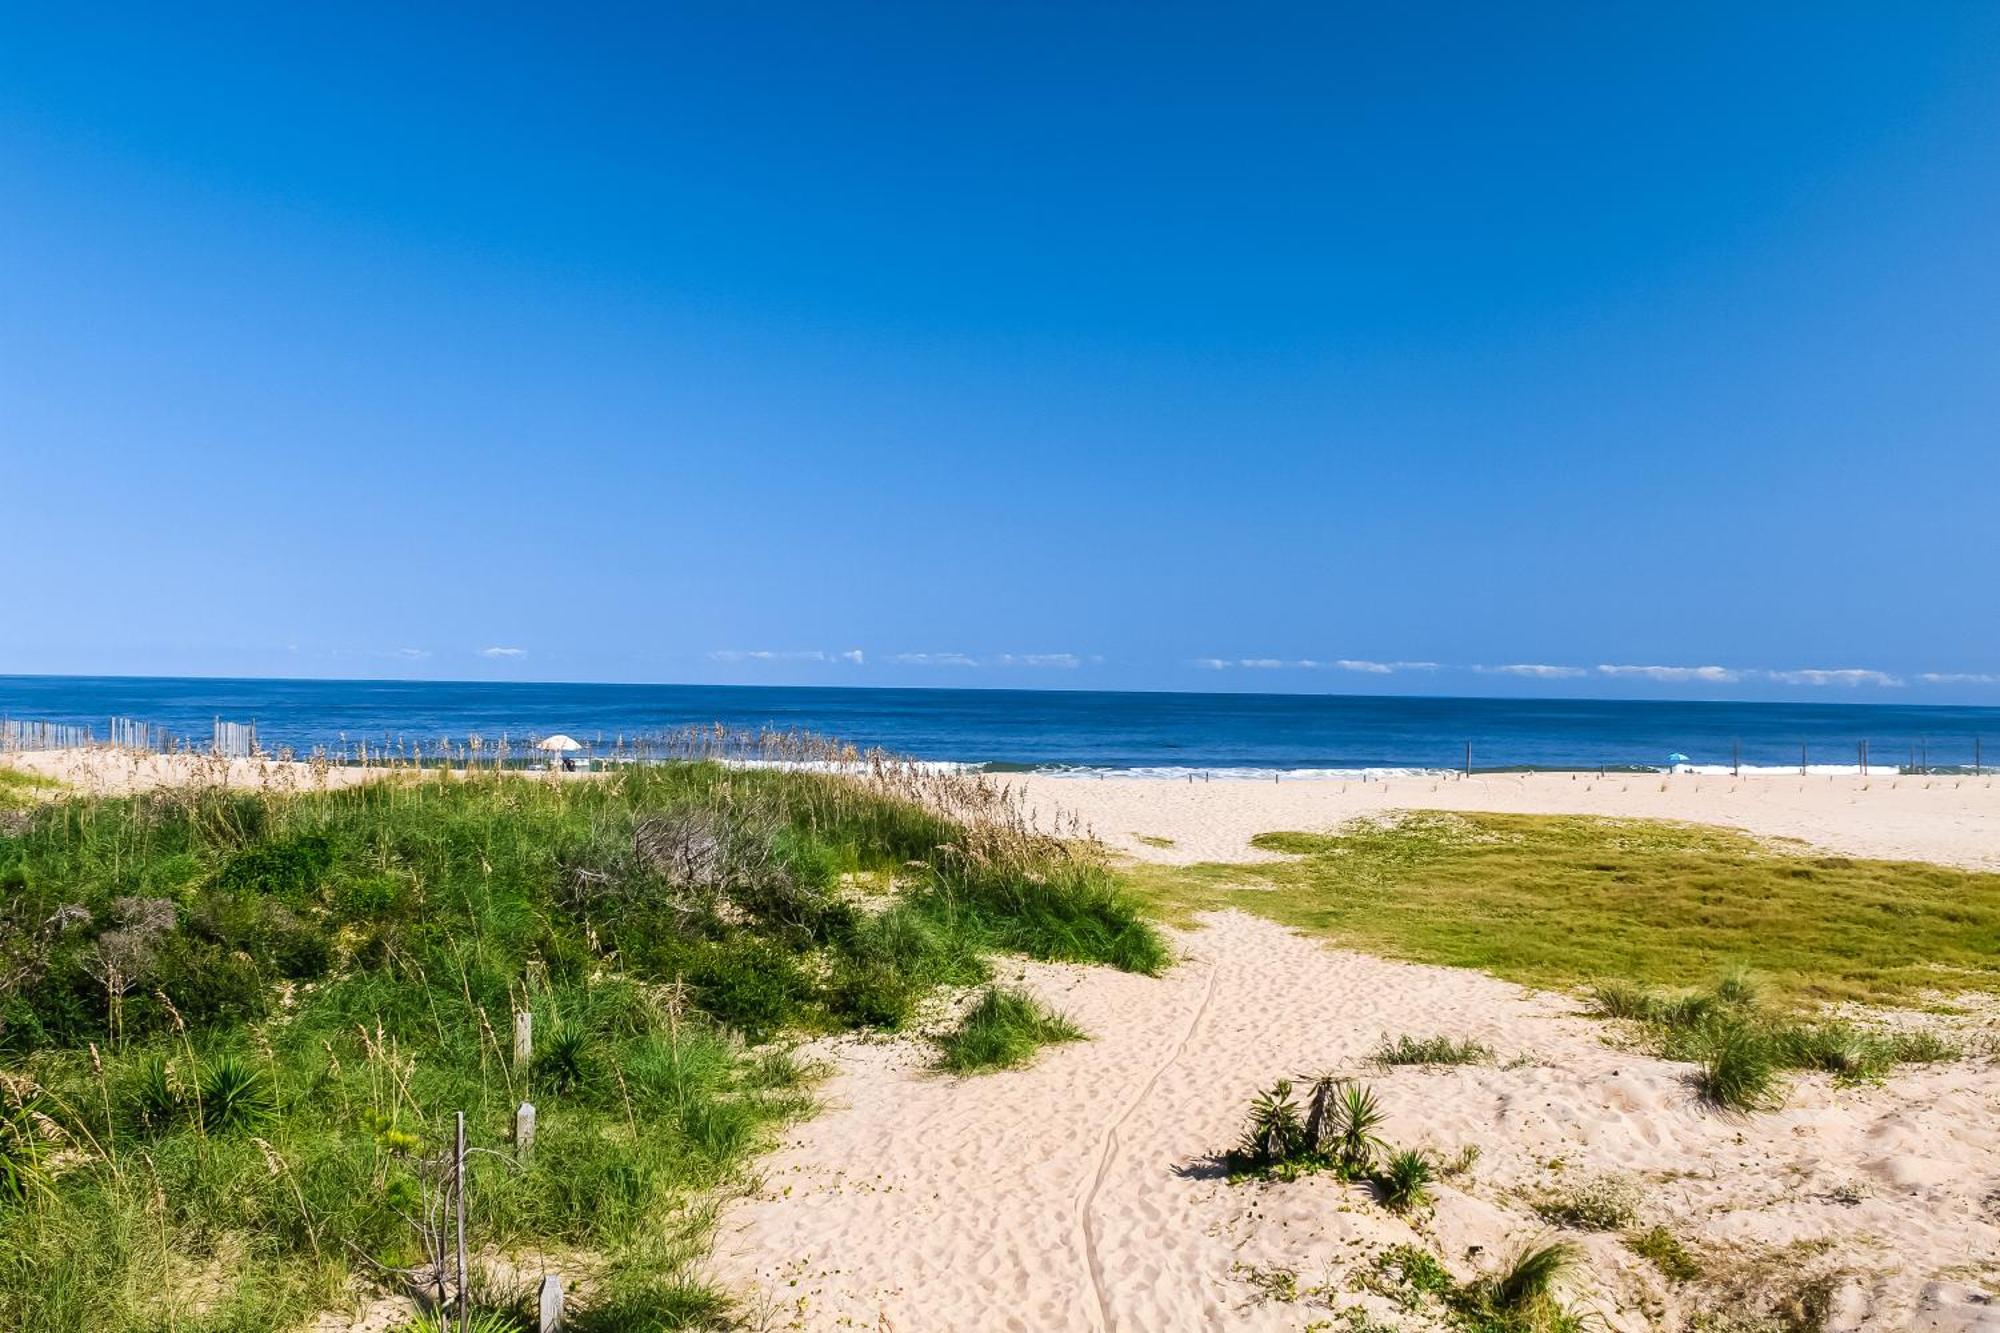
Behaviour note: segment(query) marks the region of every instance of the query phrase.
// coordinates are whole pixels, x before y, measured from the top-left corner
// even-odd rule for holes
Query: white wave
[[[1376,781],[1394,778],[1451,777],[1455,770],[1408,767],[1320,768],[1292,768],[1165,766],[1112,767],[1094,766],[1049,766],[1034,770],[1034,776],[1070,779],[1133,778],[1188,781],[1306,781],[1317,780]]]

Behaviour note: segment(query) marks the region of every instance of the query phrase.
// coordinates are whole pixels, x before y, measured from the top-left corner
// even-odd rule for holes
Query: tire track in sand
[[[1110,1323],[1101,1262],[1098,1254],[1092,1212],[1097,1195],[1119,1149],[1118,1131],[1148,1098],[1161,1079],[1185,1053],[1206,1018],[1215,993],[1219,964],[1211,961],[1201,999],[1176,1047],[1099,1136],[1095,1167],[1087,1188],[1078,1195],[1075,1205],[1075,1225],[1081,1241],[1094,1304],[1093,1327],[1100,1333],[1109,1333]]]

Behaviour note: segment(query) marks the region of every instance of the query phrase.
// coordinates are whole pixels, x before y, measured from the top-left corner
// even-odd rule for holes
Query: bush
[[[826,1002],[830,1012],[847,1023],[893,1029],[901,1027],[909,1018],[926,986],[883,961],[843,959],[835,967],[827,987]]]

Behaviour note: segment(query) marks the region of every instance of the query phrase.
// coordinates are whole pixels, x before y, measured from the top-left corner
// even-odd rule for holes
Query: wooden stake
[[[528,1068],[532,1057],[532,1013],[526,1010],[517,1010],[513,1016],[513,1059],[516,1069],[524,1071]]]
[[[558,1275],[550,1274],[544,1278],[540,1288],[538,1300],[538,1333],[559,1333],[562,1320],[564,1297],[561,1279]]]
[[[525,1163],[532,1153],[535,1138],[537,1115],[536,1109],[532,1103],[524,1102],[517,1109],[515,1129],[516,1157]]]
[[[455,1113],[454,1167],[456,1222],[456,1254],[458,1322],[461,1333],[468,1333],[470,1321],[466,1227],[465,1172],[466,1157],[465,1114],[461,1111]]]

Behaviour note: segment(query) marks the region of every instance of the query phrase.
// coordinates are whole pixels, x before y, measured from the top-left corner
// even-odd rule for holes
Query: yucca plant
[[[566,1094],[576,1092],[590,1081],[592,1073],[590,1045],[588,1034],[582,1025],[572,1021],[560,1020],[549,1027],[534,1061],[534,1073],[542,1086],[554,1092]]]
[[[1306,1146],[1305,1128],[1293,1097],[1293,1085],[1290,1080],[1280,1079],[1268,1091],[1259,1093],[1252,1105],[1249,1123],[1244,1132],[1239,1151],[1240,1155],[1254,1166],[1267,1167],[1282,1164],[1295,1158]]]
[[[272,1119],[277,1113],[276,1099],[262,1070],[239,1056],[225,1053],[208,1062],[202,1070],[199,1083],[200,1114],[203,1128],[211,1134],[258,1127]]]
[[[1383,1172],[1376,1182],[1378,1194],[1385,1206],[1394,1211],[1403,1212],[1429,1204],[1432,1198],[1430,1187],[1437,1177],[1430,1159],[1420,1151],[1406,1149],[1395,1152],[1389,1157]]]
[[[1351,1177],[1366,1176],[1378,1152],[1386,1146],[1375,1132],[1386,1120],[1372,1091],[1360,1084],[1342,1083],[1334,1100],[1330,1148],[1342,1172]]]

